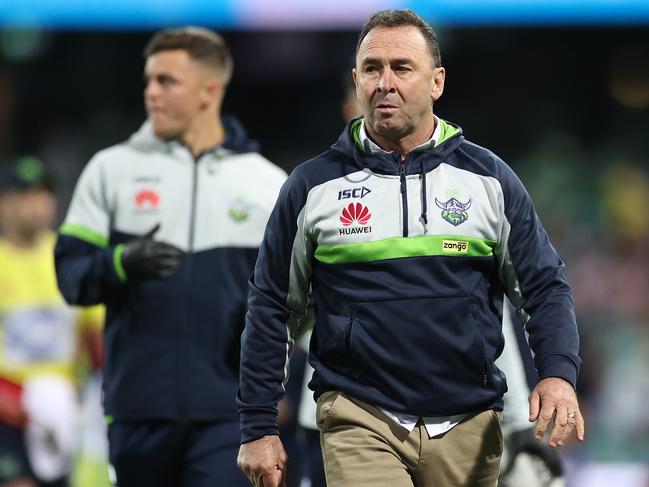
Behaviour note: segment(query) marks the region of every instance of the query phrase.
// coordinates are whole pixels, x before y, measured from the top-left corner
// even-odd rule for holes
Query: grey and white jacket
[[[148,122],[126,142],[101,151],[92,158],[81,175],[56,245],[56,263],[59,286],[68,302],[83,305],[105,302],[107,309],[105,336],[105,412],[117,419],[161,418],[220,419],[236,417],[235,399],[238,374],[239,340],[244,321],[247,287],[267,220],[285,176],[284,172],[256,152],[256,147],[235,120],[225,119],[226,139],[223,145],[194,158],[188,148],[176,141],[168,142],[156,138]],[[172,244],[185,252],[177,272],[170,279],[130,281],[121,266],[120,254],[123,243],[147,232],[159,222],[161,227],[154,238]]]

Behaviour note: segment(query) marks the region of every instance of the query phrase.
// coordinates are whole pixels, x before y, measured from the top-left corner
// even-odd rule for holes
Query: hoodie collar
[[[364,123],[361,123],[359,131],[359,139],[365,151],[373,154],[380,153],[389,154],[392,153],[383,149],[371,139],[367,134]],[[411,151],[423,150],[436,147],[437,143],[441,136],[442,132],[441,123],[437,116],[433,115],[435,129],[430,139],[416,147]]]
[[[354,159],[361,168],[368,168],[375,172],[383,174],[398,174],[401,166],[405,166],[406,174],[413,174],[433,169],[442,162],[464,142],[461,127],[437,117],[438,123],[433,135],[429,141],[410,152],[402,164],[399,153],[380,150],[374,152],[366,148],[361,135],[361,130],[364,120],[361,116],[350,121],[332,148]],[[409,164],[416,159],[417,164]]]
[[[240,122],[234,116],[226,115],[222,115],[222,122],[225,132],[225,138],[223,143],[219,146],[215,146],[212,150],[224,149],[230,152],[239,153],[259,152],[259,143],[255,140],[250,138]],[[128,144],[140,150],[157,151],[169,151],[173,150],[173,146],[180,143],[178,140],[164,140],[155,136],[151,122],[147,119],[136,133],[129,138]]]

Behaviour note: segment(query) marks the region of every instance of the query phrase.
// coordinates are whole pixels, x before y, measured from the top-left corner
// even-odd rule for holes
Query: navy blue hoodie
[[[510,168],[491,152],[465,140],[459,128],[441,119],[441,135],[434,148],[428,147],[412,151],[402,163],[399,154],[369,153],[358,136],[362,119],[352,120],[330,150],[297,167],[284,185],[269,221],[251,282],[245,331],[242,338],[239,402],[243,443],[277,431],[276,414],[295,332],[306,323],[311,300],[315,319],[309,359],[315,370],[310,386],[317,396],[328,390],[338,390],[385,409],[399,413],[427,416],[451,415],[502,407],[502,396],[506,391],[506,379],[494,363],[504,347],[501,329],[503,294],[507,293],[526,327],[540,377],[558,376],[575,385],[580,361],[578,354],[579,344],[570,288],[565,279],[564,268],[537,216],[527,192]]]

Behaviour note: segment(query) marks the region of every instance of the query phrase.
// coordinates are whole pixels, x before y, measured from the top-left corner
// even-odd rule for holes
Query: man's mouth
[[[381,103],[376,106],[376,110],[377,112],[385,115],[389,115],[397,111],[398,107],[394,105],[387,103]]]

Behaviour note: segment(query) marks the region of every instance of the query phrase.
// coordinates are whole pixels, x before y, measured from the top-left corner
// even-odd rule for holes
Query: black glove
[[[124,248],[121,258],[122,265],[129,279],[164,279],[173,275],[179,264],[183,254],[181,250],[169,244],[153,240],[153,236],[160,228],[159,222],[148,233],[141,237],[135,239],[124,244]]]
[[[505,436],[505,447],[506,453],[503,457],[505,460],[501,468],[499,487],[507,487],[521,482],[510,482],[510,477],[524,478],[529,475],[533,480],[525,481],[525,485],[535,485],[548,486],[552,484],[554,480],[562,477],[563,469],[558,449],[553,449],[535,438],[534,433],[534,427],[512,432]],[[514,473],[519,455],[528,455],[533,470],[529,472],[519,471]]]

